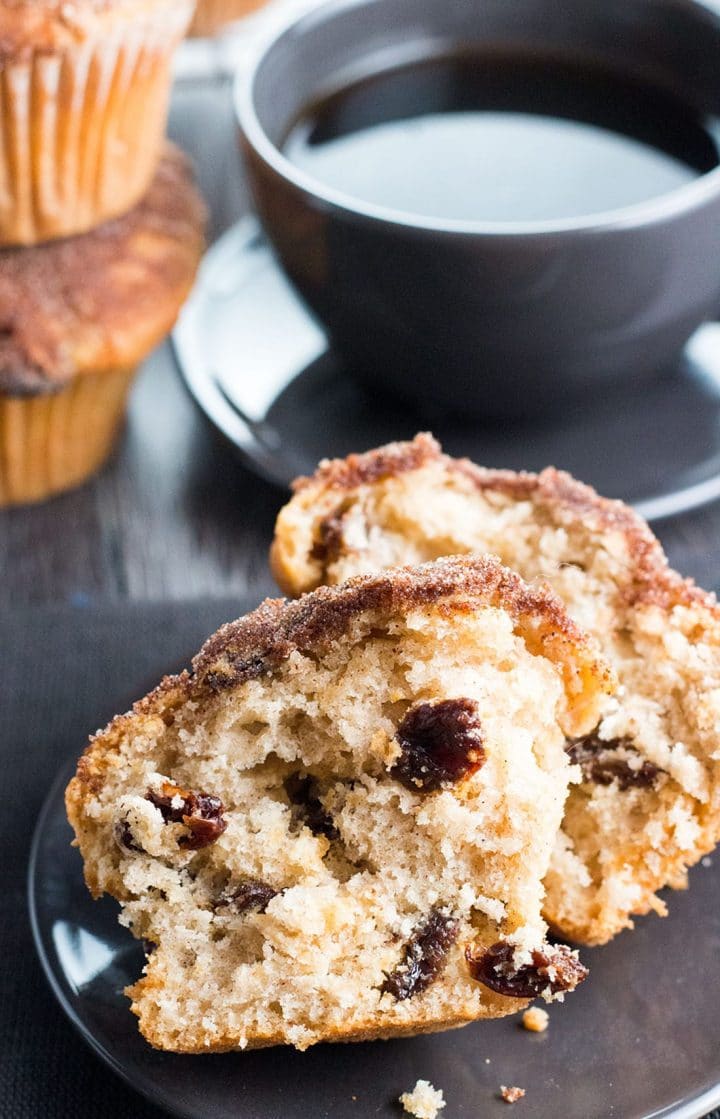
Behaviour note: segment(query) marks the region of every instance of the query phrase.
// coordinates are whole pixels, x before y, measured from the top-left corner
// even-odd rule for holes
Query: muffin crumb
[[[525,1096],[525,1089],[515,1086],[507,1087],[501,1084],[500,1091],[501,1098],[508,1104],[513,1104]]]
[[[522,1016],[522,1026],[528,1031],[541,1033],[547,1030],[549,1022],[549,1016],[546,1010],[542,1008],[533,1006],[527,1009]]]
[[[405,1111],[419,1119],[435,1119],[439,1113],[445,1106],[445,1102],[442,1090],[434,1088],[429,1081],[420,1079],[416,1083],[412,1091],[403,1093],[398,1099]]]

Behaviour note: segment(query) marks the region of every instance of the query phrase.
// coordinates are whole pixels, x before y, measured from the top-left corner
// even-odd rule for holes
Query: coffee
[[[493,54],[459,54],[410,64],[361,79],[308,106],[289,131],[282,148],[289,160],[327,186],[362,203],[427,219],[510,223],[582,218],[659,197],[719,165],[718,121],[704,118],[672,92],[580,60]]]

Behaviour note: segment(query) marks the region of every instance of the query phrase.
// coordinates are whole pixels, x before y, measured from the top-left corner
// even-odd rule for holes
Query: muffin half
[[[170,90],[173,52],[188,27],[194,6],[189,0],[6,0],[0,4],[0,209],[0,245],[29,244],[84,232],[134,206],[150,186],[162,149]]]
[[[0,505],[36,501],[80,483],[101,465],[109,452],[125,410],[125,400],[137,366],[170,329],[192,285],[204,245],[205,208],[197,190],[187,158],[168,144],[150,189],[132,212],[85,235],[40,246],[0,251]]]
[[[549,468],[539,475],[487,470],[446,456],[428,435],[414,440],[322,465],[313,478],[298,481],[294,498],[279,514],[272,552],[273,569],[281,586],[292,594],[399,563],[420,562],[444,555],[491,551],[527,579],[548,581],[576,622],[595,636],[622,684],[618,697],[609,700],[591,734],[567,737],[567,752],[583,781],[572,787],[547,882],[546,918],[565,936],[589,944],[603,943],[647,910],[666,911],[656,891],[664,886],[683,887],[687,870],[720,839],[720,611],[715,599],[671,570],[659,544],[646,524],[621,502],[605,500],[566,474]]]
[[[192,673],[170,679],[92,740],[67,791],[67,806],[93,895],[108,891],[123,903],[123,922],[150,944],[145,974],[129,991],[144,1037],[163,1050],[197,1052],[290,1043],[301,1049],[321,1040],[355,1040],[437,1030],[515,1011],[536,995],[552,996],[573,988],[585,973],[572,951],[546,943],[542,886],[572,770],[563,746],[566,735],[582,734],[595,724],[602,692],[613,684],[609,671],[551,593],[532,590],[491,558],[441,561],[319,590],[295,603],[268,601],[252,614],[219,630],[195,659]]]

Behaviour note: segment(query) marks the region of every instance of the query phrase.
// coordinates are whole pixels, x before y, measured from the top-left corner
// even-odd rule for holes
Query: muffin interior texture
[[[304,1048],[322,1039],[356,1039],[432,1030],[516,1011],[533,995],[561,991],[557,968],[579,966],[570,954],[554,962],[541,915],[543,885],[572,770],[563,746],[567,722],[585,724],[607,678],[582,641],[557,647],[557,618],[541,615],[518,618],[501,601],[456,585],[423,601],[423,590],[442,564],[390,576],[382,583],[389,595],[382,604],[357,606],[373,581],[311,596],[295,605],[269,604],[257,614],[273,618],[275,662],[270,669],[266,642],[234,649],[222,631],[196,660],[194,675],[172,679],[97,737],[83,758],[66,797],[93,893],[108,891],[123,902],[122,921],[149,945],[145,974],[129,992],[144,1035],[157,1047],[181,1051],[239,1048],[285,1042]],[[288,616],[313,633],[320,605],[342,621],[342,633],[298,643],[288,638]],[[567,685],[560,659],[585,661],[586,683],[574,695]],[[398,579],[414,583],[414,604],[397,597]],[[539,625],[550,643],[543,649],[536,640]],[[469,569],[498,572],[487,560]],[[486,950],[500,945],[500,955],[485,960]]]
[[[632,923],[632,915],[665,908],[655,892],[664,885],[683,886],[686,869],[717,842],[719,832],[720,624],[716,600],[673,573],[649,528],[622,503],[606,501],[567,475],[550,469],[538,476],[486,470],[443,455],[433,439],[423,435],[410,444],[398,444],[340,462],[323,464],[314,478],[299,482],[295,497],[279,516],[273,551],[273,567],[283,588],[293,593],[399,563],[428,561],[442,555],[492,552],[529,581],[550,583],[576,622],[596,637],[621,682],[618,696],[608,698],[596,728],[582,739],[568,735],[567,750],[582,780],[573,786],[547,881],[546,917],[563,935],[598,944]]]

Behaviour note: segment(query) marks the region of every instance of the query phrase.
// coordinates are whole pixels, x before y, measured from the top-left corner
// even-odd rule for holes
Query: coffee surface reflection
[[[305,108],[289,131],[282,149],[288,158],[323,184],[358,201],[424,218],[490,222],[550,221],[590,216],[661,196],[718,166],[720,126],[716,118],[702,119],[672,93],[586,62],[489,54],[436,58],[366,77]]]

